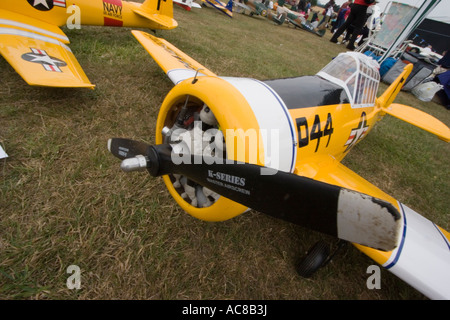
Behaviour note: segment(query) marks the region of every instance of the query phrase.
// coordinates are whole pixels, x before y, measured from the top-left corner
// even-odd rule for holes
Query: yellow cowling
[[[171,90],[163,102],[158,116],[156,128],[156,144],[163,143],[163,138],[162,129],[166,126],[172,126],[175,118],[175,113],[179,112],[179,107],[185,103],[188,94],[190,101],[196,102],[200,106],[206,104],[211,110],[215,116],[224,135],[227,129],[240,129],[245,130],[258,128],[258,124],[250,106],[237,89],[223,79],[215,77],[198,77],[194,84],[191,78],[180,83]],[[248,208],[224,197],[220,197],[215,203],[208,207],[202,208],[198,208],[185,201],[175,189],[171,181],[169,176],[164,176],[163,179],[170,193],[178,204],[188,213],[196,218],[207,221],[222,221],[230,219],[246,211]],[[235,150],[234,154],[238,156],[231,160],[245,161],[246,152],[242,150]],[[234,149],[238,146],[245,146],[245,143],[233,143]],[[225,140],[227,148],[231,146],[225,135]],[[258,158],[257,164],[262,164]]]

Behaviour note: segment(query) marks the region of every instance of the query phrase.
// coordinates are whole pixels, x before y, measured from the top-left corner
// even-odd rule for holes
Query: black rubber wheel
[[[325,263],[330,255],[330,249],[328,244],[324,241],[319,241],[313,245],[309,250],[304,258],[298,263],[297,267],[297,271],[299,275],[305,278],[309,278]]]

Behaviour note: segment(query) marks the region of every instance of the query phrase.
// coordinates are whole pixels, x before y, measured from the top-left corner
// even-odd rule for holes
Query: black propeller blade
[[[115,156],[121,160],[134,157],[138,155],[144,155],[147,153],[147,149],[150,147],[148,144],[141,142],[129,139],[117,138],[112,139],[108,140],[108,150]]]
[[[127,172],[146,168],[154,177],[169,174],[181,174],[225,197],[265,214],[352,242],[386,251],[392,250],[397,246],[400,236],[401,216],[397,209],[390,203],[361,193],[286,172],[272,170],[271,174],[267,174],[270,169],[256,165],[227,160],[220,161],[212,158],[199,159],[190,155],[180,162],[180,155],[174,154],[171,145],[165,144],[153,146],[125,139],[111,139],[108,146],[111,153],[119,158],[124,159],[123,150],[127,150],[130,157],[123,161],[121,167]]]

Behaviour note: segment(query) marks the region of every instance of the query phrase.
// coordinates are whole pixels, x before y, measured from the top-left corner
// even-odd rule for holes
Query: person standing
[[[341,27],[346,20],[350,12],[350,6],[348,6],[352,3],[350,0],[348,1],[347,1],[343,4],[341,6],[337,13],[337,17],[336,21],[331,30],[332,33],[340,27]]]
[[[354,27],[351,36],[347,45],[347,49],[354,50],[355,48],[354,44],[356,39],[361,32],[367,19],[367,11],[368,7],[374,4],[376,0],[355,0],[351,8],[350,14],[347,19],[344,23],[334,34],[330,40],[331,42],[336,43],[340,35],[351,25]]]
[[[305,8],[305,14],[308,15],[310,14],[311,6],[311,1],[308,0],[306,5]]]
[[[316,29],[314,30],[319,36],[323,36],[328,25],[328,23],[331,19],[331,18],[334,13],[334,9],[335,1],[331,0],[325,5],[325,9],[323,13],[323,18]]]

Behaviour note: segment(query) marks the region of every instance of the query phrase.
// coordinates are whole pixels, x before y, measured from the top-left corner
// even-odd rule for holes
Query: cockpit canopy
[[[353,108],[374,106],[380,80],[379,65],[375,60],[361,53],[353,52],[349,52],[340,54],[321,70],[317,75],[340,86],[346,91]]]

